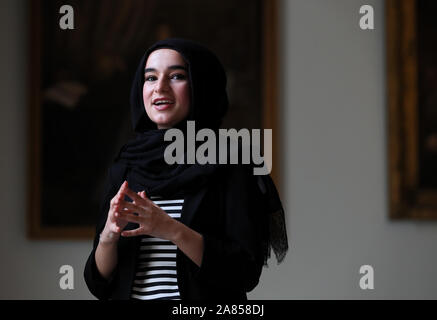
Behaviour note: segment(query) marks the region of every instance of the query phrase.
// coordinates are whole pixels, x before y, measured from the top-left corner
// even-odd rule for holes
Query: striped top
[[[135,276],[132,287],[131,296],[132,299],[146,300],[161,299],[171,299],[180,300],[180,295],[177,280],[176,257],[177,247],[171,241],[144,235],[141,239],[139,254],[137,261]],[[151,197],[151,200],[173,218],[177,220],[180,220],[184,199],[167,200],[156,197]]]

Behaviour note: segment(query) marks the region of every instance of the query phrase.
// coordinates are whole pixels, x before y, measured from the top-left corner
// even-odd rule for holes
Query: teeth
[[[156,105],[165,104],[170,104],[171,102],[172,101],[164,100],[160,100],[162,101],[158,101],[154,104]]]

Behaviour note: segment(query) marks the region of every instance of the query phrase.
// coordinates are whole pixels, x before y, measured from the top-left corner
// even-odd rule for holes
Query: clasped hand
[[[170,228],[170,224],[177,222],[152,201],[148,199],[144,191],[136,193],[129,188],[126,180],[120,188],[117,194],[111,199],[105,230],[125,237],[129,237],[141,235],[148,235],[163,239],[171,240]],[[122,231],[129,222],[138,223],[138,229]],[[133,202],[124,201],[126,194]]]

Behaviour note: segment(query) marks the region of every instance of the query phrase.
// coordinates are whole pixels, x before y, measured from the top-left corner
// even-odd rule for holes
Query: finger
[[[114,214],[113,220],[111,224],[111,225],[115,227],[113,228],[118,227],[118,231],[116,232],[121,232],[121,231],[129,222],[126,218],[126,217],[119,213],[116,214]]]
[[[118,194],[111,200],[111,207],[114,211],[115,210],[119,207],[117,207],[120,203],[121,196],[122,195]]]
[[[142,229],[138,228],[137,229],[125,231],[124,231],[120,234],[125,237],[131,237],[141,235],[141,230]]]
[[[145,199],[130,189],[128,187],[126,190],[126,193],[133,201],[142,205],[148,205],[147,199]]]
[[[142,222],[142,218],[134,214],[130,213],[121,213],[120,217],[124,220],[128,222],[131,222],[140,224]]]
[[[139,192],[137,193],[141,198],[145,200],[149,200],[149,201],[151,200],[147,198],[144,191]]]
[[[115,210],[114,212],[114,216],[118,217],[122,216],[119,214],[126,213],[134,213],[135,211],[131,209],[123,208],[121,207],[123,206],[120,206],[119,210]],[[130,202],[125,202],[128,203]]]
[[[122,209],[126,209],[130,210],[135,213],[141,214],[143,215],[147,213],[147,208],[136,203],[129,202],[125,201],[123,201],[120,206]],[[122,212],[122,210],[117,211],[120,212]]]
[[[127,181],[125,180],[121,185],[117,193],[117,195],[120,195],[128,185]]]
[[[112,224],[116,224],[120,222],[121,217],[120,217],[119,213],[115,212],[110,216],[110,221]]]
[[[127,181],[125,181],[120,187],[116,195],[111,199],[110,203],[111,207],[115,207],[120,201],[121,199],[124,195],[125,189],[127,186]]]
[[[138,195],[144,199],[148,198],[146,196],[146,195],[145,191],[144,191],[137,192]]]
[[[113,211],[118,211],[122,210],[122,206],[128,201],[124,200],[125,198],[125,194],[126,190],[123,190],[124,193],[118,194],[115,199],[113,209],[115,210]]]
[[[111,200],[110,202],[110,206],[113,207],[114,207],[117,201],[118,197],[118,192]]]
[[[126,193],[126,189],[128,188],[128,181],[127,183],[126,179],[120,187],[118,191],[117,195],[116,195],[119,200],[123,198]]]

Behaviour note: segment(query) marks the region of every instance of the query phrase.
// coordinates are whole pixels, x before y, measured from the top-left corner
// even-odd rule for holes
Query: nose
[[[165,92],[169,90],[169,85],[167,79],[165,77],[161,77],[156,83],[155,88],[155,92],[159,93],[160,92]]]

